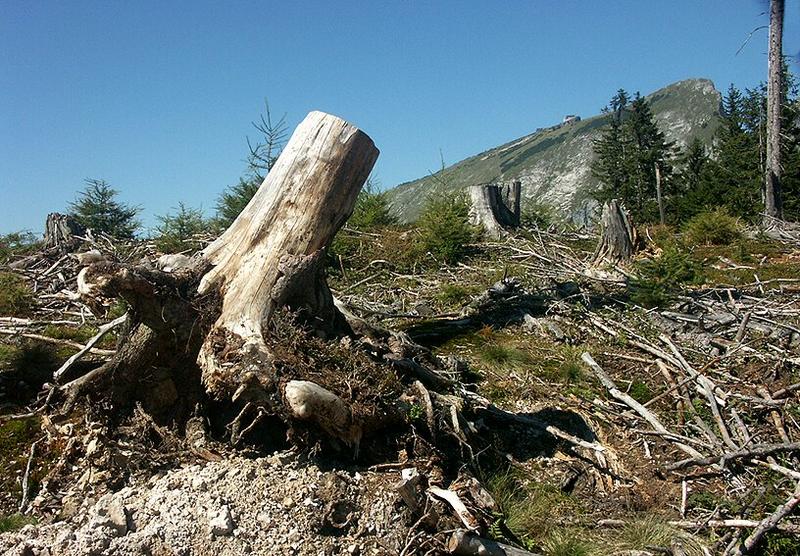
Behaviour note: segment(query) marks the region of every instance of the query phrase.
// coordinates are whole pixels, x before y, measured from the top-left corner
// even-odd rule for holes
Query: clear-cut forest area
[[[144,232],[141,207],[124,203],[113,183],[88,178],[67,207],[42,207],[43,235],[20,231],[0,236],[0,555],[415,555],[511,556],[800,555],[800,100],[797,81],[782,54],[783,1],[770,1],[768,81],[762,86],[718,92],[708,79],[687,79],[645,96],[619,88],[598,116],[567,115],[561,123],[384,191],[373,174],[380,148],[366,130],[327,112],[311,111],[294,129],[267,109],[255,123],[244,175],[219,195],[212,218],[187,199]]]

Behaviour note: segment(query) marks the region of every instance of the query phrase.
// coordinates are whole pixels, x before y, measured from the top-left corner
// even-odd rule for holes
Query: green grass
[[[33,295],[23,278],[14,273],[6,272],[0,272],[0,315],[5,316],[23,316],[27,315],[33,305]]]
[[[41,433],[39,420],[35,417],[24,419],[12,419],[0,425],[0,469],[4,470],[0,477],[0,491],[11,494],[15,499],[19,499],[21,488],[16,478],[24,471],[27,461],[30,445]]]
[[[682,531],[673,528],[666,524],[663,516],[653,515],[645,515],[629,522],[618,532],[608,547],[613,552],[644,550],[648,547],[656,547],[669,548],[674,539],[679,539],[685,551],[688,556],[702,556],[703,552],[700,545],[693,538]]]
[[[17,513],[4,516],[0,516],[0,533],[11,532],[19,530],[27,525],[36,523],[35,517],[31,516],[27,516]]]
[[[86,342],[98,333],[95,327],[84,325],[78,327],[74,327],[61,325],[47,325],[41,334],[56,339],[62,339],[80,342]]]
[[[479,288],[475,286],[465,286],[457,284],[444,284],[436,295],[436,299],[443,304],[450,307],[463,305],[463,303],[469,300],[479,292]]]
[[[562,529],[552,531],[547,535],[542,545],[544,551],[547,556],[589,556],[598,552],[597,547],[592,543],[584,539],[584,531],[573,529]]]
[[[530,547],[540,544],[558,529],[559,517],[575,516],[581,512],[579,503],[553,486],[525,481],[514,471],[504,471],[489,477],[485,484],[499,506],[501,522],[514,536]],[[569,554],[569,552],[562,552],[556,554]],[[554,545],[558,539],[553,537]]]

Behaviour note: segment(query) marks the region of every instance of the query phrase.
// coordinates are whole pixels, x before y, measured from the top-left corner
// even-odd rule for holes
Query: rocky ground
[[[77,495],[81,503],[67,519],[43,526],[27,525],[17,532],[0,536],[0,553],[6,555],[178,555],[215,556],[249,554],[274,554],[318,556],[340,554],[399,554],[405,546],[407,529],[397,505],[393,482],[399,481],[399,473],[325,471],[310,462],[299,462],[295,454],[283,452],[268,457],[251,459],[233,457],[214,462],[196,463],[155,475],[146,480],[96,498],[70,492],[66,498]]]

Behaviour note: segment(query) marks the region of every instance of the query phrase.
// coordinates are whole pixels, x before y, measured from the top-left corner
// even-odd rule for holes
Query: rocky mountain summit
[[[496,182],[503,183],[520,180],[522,184],[523,207],[537,202],[550,205],[580,221],[586,218],[588,192],[598,183],[589,170],[593,154],[592,142],[599,137],[607,117],[601,114],[581,119],[566,117],[562,123],[537,130],[530,134],[461,161],[445,169],[442,175],[428,176],[399,185],[388,192],[394,213],[403,221],[410,222],[418,216],[430,191],[463,189],[471,185]],[[721,95],[709,79],[687,79],[660,89],[647,96],[658,124],[669,140],[684,148],[695,136],[709,144],[718,125]]]

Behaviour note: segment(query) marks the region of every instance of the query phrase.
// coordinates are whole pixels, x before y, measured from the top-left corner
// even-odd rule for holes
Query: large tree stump
[[[343,120],[320,112],[312,112],[298,127],[255,196],[223,235],[204,250],[200,255],[214,267],[201,280],[199,294],[217,290],[222,294],[222,311],[201,349],[198,360],[203,372],[203,383],[214,398],[230,397],[246,382],[259,388],[270,383],[269,373],[265,374],[269,358],[262,336],[263,328],[276,308],[284,306],[304,311],[315,328],[328,334],[343,330],[347,323],[335,307],[323,275],[324,250],[352,212],[356,198],[378,157],[378,150],[368,136]]]
[[[600,224],[600,239],[593,258],[594,265],[616,264],[630,259],[638,249],[639,242],[635,228],[631,223],[629,214],[617,200],[613,199],[603,206]]]
[[[79,292],[90,299],[121,296],[131,305],[131,342],[122,348],[117,359],[66,387],[74,398],[77,390],[99,384],[113,391],[115,400],[124,400],[144,373],[155,368],[168,371],[166,391],[185,384],[190,371],[211,400],[248,412],[266,408],[305,420],[319,417],[323,429],[349,443],[358,442],[359,428],[338,396],[322,387],[280,379],[272,365],[273,358],[265,340],[265,331],[277,309],[287,307],[321,338],[351,333],[347,320],[336,307],[324,277],[324,252],[353,209],[355,200],[379,154],[370,137],[337,117],[314,111],[298,126],[273,168],[245,209],[222,235],[187,264],[178,265],[170,272],[165,264],[128,266],[114,263],[91,264],[79,274]]]
[[[469,191],[472,204],[470,213],[472,225],[481,225],[489,237],[497,239],[503,236],[507,227],[519,227],[520,221],[521,183],[517,180],[511,184],[502,186],[493,184],[470,186]]]
[[[75,248],[81,241],[77,236],[84,234],[86,230],[75,219],[68,215],[64,215],[59,213],[49,213],[46,220],[44,239],[44,248],[58,248],[64,251],[69,251]]]

